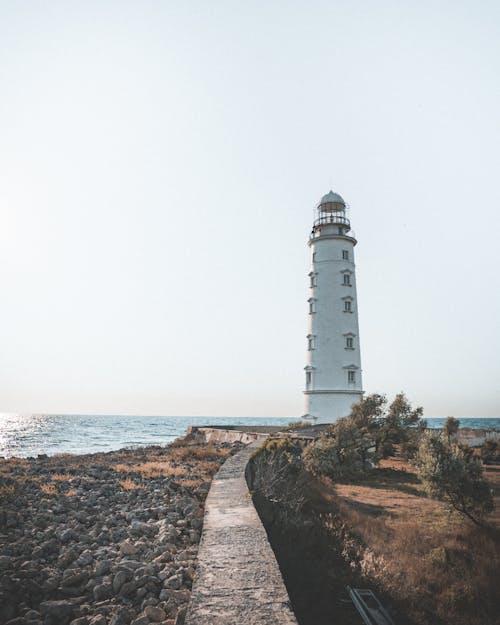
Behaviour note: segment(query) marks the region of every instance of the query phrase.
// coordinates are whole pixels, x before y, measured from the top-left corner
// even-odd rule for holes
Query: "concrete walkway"
[[[245,468],[252,452],[263,443],[259,439],[225,462],[214,479],[205,505],[205,519],[198,557],[199,562],[186,621],[186,625],[297,625],[276,559],[269,543],[266,532],[254,507],[245,479]]]

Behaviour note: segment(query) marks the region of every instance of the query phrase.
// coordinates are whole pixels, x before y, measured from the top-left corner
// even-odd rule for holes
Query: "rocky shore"
[[[0,622],[5,625],[146,625],[153,623],[168,625],[182,625],[196,568],[196,558],[203,520],[203,506],[212,476],[227,457],[239,449],[239,445],[207,445],[194,442],[187,437],[165,447],[152,447],[83,456],[69,455],[28,459],[0,459]]]

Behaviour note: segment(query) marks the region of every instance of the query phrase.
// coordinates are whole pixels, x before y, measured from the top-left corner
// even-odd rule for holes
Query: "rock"
[[[41,616],[39,612],[35,610],[29,610],[24,616],[24,618],[28,621],[32,621],[39,620]]]
[[[47,593],[49,593],[55,590],[59,587],[60,579],[58,576],[52,576],[50,577],[49,577],[44,581],[42,585],[42,589]]]
[[[130,533],[137,536],[143,536],[141,535],[151,536],[155,534],[159,529],[152,526],[147,523],[135,520],[136,521],[132,521],[130,528]]]
[[[93,596],[96,601],[102,601],[111,597],[113,593],[113,589],[111,584],[100,584],[95,586],[93,590]]]
[[[151,621],[156,622],[160,622],[167,618],[166,612],[161,608],[153,605],[149,605],[144,609],[144,613]]]
[[[83,566],[87,566],[92,564],[94,559],[91,551],[87,549],[87,550],[83,551],[77,559],[76,562],[77,565],[83,567]]]
[[[168,588],[176,590],[180,589],[182,585],[182,578],[178,575],[173,575],[163,582],[163,587]]]
[[[88,581],[89,574],[85,571],[80,571],[76,569],[69,569],[63,573],[63,578],[60,586],[66,587],[75,586]]]
[[[8,556],[4,555],[0,557],[0,570],[3,570],[8,569],[12,567],[12,558]]]
[[[126,597],[132,594],[137,588],[136,582],[132,580],[132,581],[125,582],[121,587],[119,591],[119,596],[124,597]]]
[[[184,625],[187,610],[187,606],[182,606],[179,610],[176,616],[174,625]]]
[[[130,574],[123,570],[119,570],[114,576],[112,585],[114,590],[115,594],[119,592],[124,583],[130,580],[131,576]]]
[[[140,616],[132,621],[130,625],[149,625],[149,618],[146,616]]]
[[[80,617],[75,619],[70,622],[70,625],[88,625],[88,618],[86,617]]]
[[[66,568],[72,563],[79,557],[79,552],[72,548],[67,548],[61,555],[59,558],[58,563],[61,568]]]
[[[159,595],[160,602],[161,601],[168,601],[170,598],[172,594],[172,589],[162,589]]]
[[[41,615],[45,617],[44,624],[47,625],[66,625],[71,621],[74,614],[74,606],[70,601],[64,600],[55,600],[51,601],[45,601],[41,602],[39,607]]]
[[[200,540],[200,534],[195,530],[190,530],[189,533],[189,539],[192,545],[193,544],[197,544]]]
[[[78,535],[73,529],[69,528],[57,533],[56,534],[57,538],[64,544],[65,544],[72,540],[78,540]]]
[[[111,570],[112,562],[111,560],[107,559],[105,559],[97,562],[95,568],[95,576],[100,577],[106,574]]]
[[[107,625],[107,620],[105,616],[103,615],[96,615],[89,621],[88,625]]]
[[[120,552],[124,555],[134,555],[138,552],[138,548],[129,541],[125,539],[120,545]]]

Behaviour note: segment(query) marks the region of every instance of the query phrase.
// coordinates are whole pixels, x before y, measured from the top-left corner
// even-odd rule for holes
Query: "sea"
[[[0,457],[35,457],[40,454],[54,455],[63,453],[82,454],[111,451],[123,448],[130,448],[149,445],[165,445],[185,434],[189,425],[258,425],[283,426],[301,419],[270,417],[216,417],[156,416],[82,415],[30,414],[25,415],[0,413]],[[475,418],[460,418],[460,427],[475,428],[500,429],[500,418]],[[429,428],[441,428],[446,418],[426,418]]]

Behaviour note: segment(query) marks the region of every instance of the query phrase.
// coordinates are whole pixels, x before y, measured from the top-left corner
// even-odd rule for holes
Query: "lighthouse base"
[[[315,423],[333,423],[340,418],[349,416],[352,404],[356,403],[362,398],[363,391],[305,391],[306,399],[305,404],[305,413],[315,418]]]

